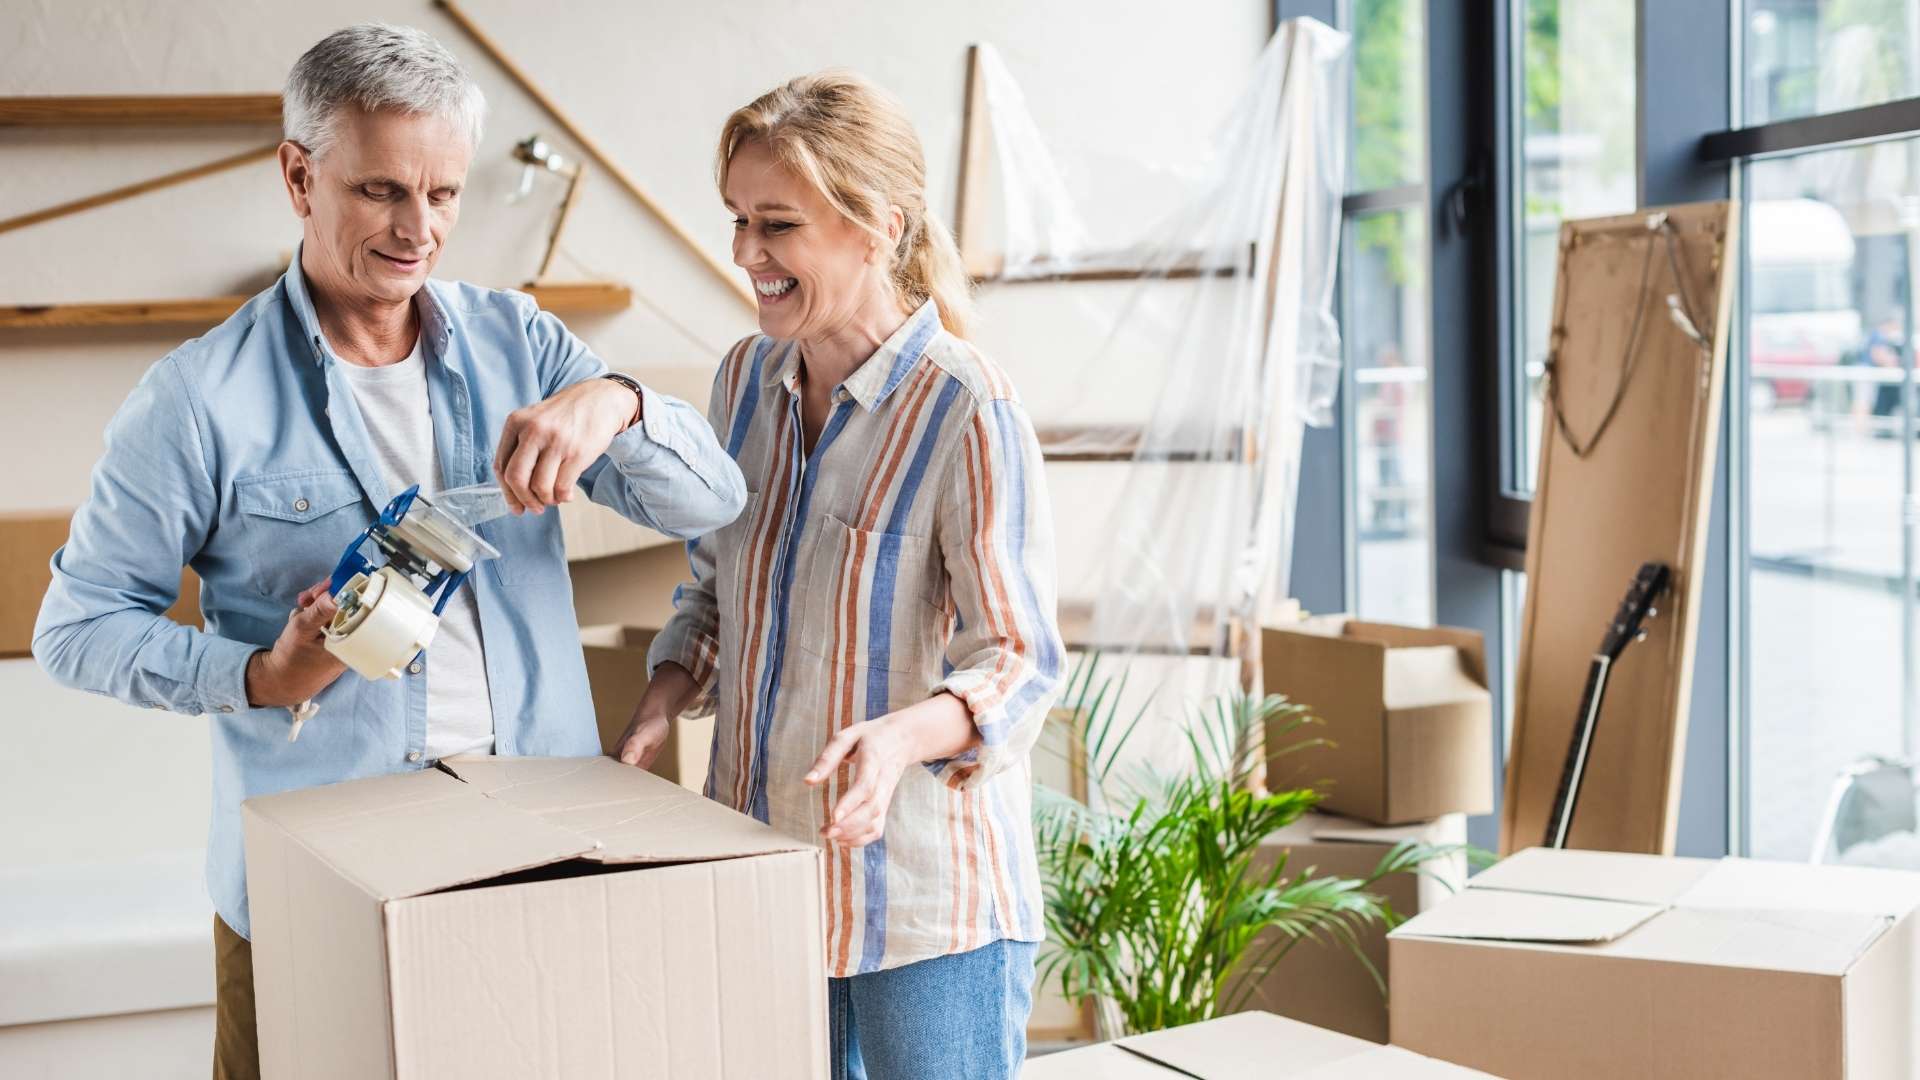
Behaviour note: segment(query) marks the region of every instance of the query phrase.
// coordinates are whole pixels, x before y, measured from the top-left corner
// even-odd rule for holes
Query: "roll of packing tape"
[[[404,576],[391,567],[381,567],[372,574],[356,574],[334,597],[339,610],[324,631],[326,649],[363,677],[372,680],[398,677],[415,655],[429,646],[439,623],[428,598]]]

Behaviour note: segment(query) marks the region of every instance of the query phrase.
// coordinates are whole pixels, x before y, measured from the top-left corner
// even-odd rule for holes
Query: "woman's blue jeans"
[[[1024,1060],[1037,944],[1002,940],[972,951],[927,960],[892,969],[829,980],[830,1054],[833,1080],[1015,1080]]]

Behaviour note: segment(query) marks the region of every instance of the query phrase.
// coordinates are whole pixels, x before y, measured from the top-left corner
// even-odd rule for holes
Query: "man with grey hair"
[[[449,51],[419,30],[362,24],[329,35],[296,62],[285,88],[281,174],[304,235],[286,275],[217,328],[175,350],[151,368],[110,424],[89,497],[76,515],[35,628],[34,655],[61,682],[144,706],[211,717],[214,785],[207,879],[215,903],[218,1001],[215,1076],[258,1073],[240,802],[254,795],[430,766],[453,753],[591,755],[600,751],[556,514],[541,513],[580,492],[640,523],[679,537],[698,536],[732,520],[745,500],[743,479],[700,412],[616,374],[527,295],[429,279],[453,227],[484,114],[483,96]],[[324,581],[349,542],[395,494],[416,483],[427,493],[484,481],[496,476],[514,513],[480,528],[502,557],[482,565],[447,608],[431,648],[394,680],[340,679],[344,667],[323,647],[321,631],[335,612]],[[166,619],[184,563],[200,577],[204,632]],[[292,741],[293,709],[314,717]]]

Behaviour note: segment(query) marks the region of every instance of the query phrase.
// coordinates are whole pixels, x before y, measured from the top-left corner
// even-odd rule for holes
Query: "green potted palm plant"
[[[1263,761],[1318,742],[1302,730],[1316,722],[1307,707],[1278,696],[1219,698],[1188,725],[1178,767],[1143,762],[1126,750],[1141,729],[1147,706],[1126,717],[1119,711],[1126,681],[1101,678],[1097,654],[1078,665],[1051,722],[1063,728],[1049,744],[1064,750],[1086,781],[1083,794],[1035,786],[1035,831],[1049,941],[1040,964],[1040,978],[1056,981],[1065,997],[1076,1004],[1095,1000],[1103,1036],[1115,1037],[1195,1022],[1237,1011],[1294,943],[1312,938],[1339,941],[1381,981],[1361,951],[1356,933],[1371,923],[1397,924],[1401,916],[1369,888],[1386,875],[1415,872],[1427,861],[1459,852],[1459,848],[1409,843],[1398,844],[1365,878],[1320,877],[1280,856],[1269,864],[1260,849],[1261,840],[1309,811],[1320,797],[1309,789],[1262,792],[1254,782]],[[1286,746],[1262,748],[1261,734],[1300,737]],[[1269,929],[1268,946],[1254,947]]]

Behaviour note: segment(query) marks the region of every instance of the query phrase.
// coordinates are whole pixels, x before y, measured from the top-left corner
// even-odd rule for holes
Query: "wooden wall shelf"
[[[203,94],[195,95],[113,95],[0,97],[0,126],[66,127],[71,126],[122,126],[244,124],[279,124],[281,117],[281,98],[279,94]]]
[[[216,297],[158,301],[0,306],[0,330],[130,326],[211,326],[227,318],[250,298],[245,296]],[[632,306],[631,288],[620,283],[584,282],[543,284],[524,288],[544,309],[559,315],[601,314],[618,312]]]
[[[1089,426],[1042,426],[1035,432],[1045,461],[1059,463],[1235,463],[1247,460],[1249,456],[1241,431],[1228,432],[1225,442],[1216,447],[1167,448],[1143,454],[1139,451],[1145,427],[1134,425],[1093,425]]]

